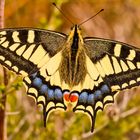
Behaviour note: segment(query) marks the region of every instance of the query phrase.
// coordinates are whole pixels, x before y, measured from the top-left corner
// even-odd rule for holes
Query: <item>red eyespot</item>
[[[72,93],[70,96],[69,100],[72,102],[76,102],[78,99],[78,94],[76,93]]]
[[[63,96],[66,101],[69,102],[70,98],[69,100],[70,94],[69,92],[65,92]]]
[[[75,93],[70,94],[69,92],[65,92],[64,95],[64,99],[68,102],[76,102],[78,99],[78,95],[79,94]]]

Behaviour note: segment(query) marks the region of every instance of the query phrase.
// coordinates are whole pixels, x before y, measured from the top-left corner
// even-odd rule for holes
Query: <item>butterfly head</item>
[[[68,39],[68,41],[72,40],[74,40],[72,39],[77,37],[82,44],[83,44],[83,40],[81,32],[81,27],[80,29],[79,25],[75,24],[71,29]]]

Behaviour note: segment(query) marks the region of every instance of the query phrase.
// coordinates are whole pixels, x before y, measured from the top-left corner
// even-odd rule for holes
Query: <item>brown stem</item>
[[[2,106],[0,109],[0,140],[6,140],[7,138],[6,130],[6,126],[5,123],[6,125],[6,120],[5,115],[6,117],[5,113],[6,107],[6,93],[4,92],[5,93],[1,93],[3,94],[1,102]],[[4,26],[4,10],[5,0],[0,0],[0,28],[3,28]],[[7,73],[5,68],[3,69],[4,75],[4,84],[7,85],[8,83],[8,78]]]
[[[0,0],[0,28],[3,28],[4,26],[4,10],[5,0]]]

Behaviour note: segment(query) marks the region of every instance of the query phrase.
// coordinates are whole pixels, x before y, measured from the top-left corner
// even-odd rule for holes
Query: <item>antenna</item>
[[[68,21],[74,25],[74,24],[64,13],[59,7],[57,7],[56,3],[53,2],[52,5],[56,7],[60,12]]]
[[[79,26],[80,26],[91,19],[98,15],[100,12],[104,11],[104,9],[102,9],[94,15],[80,23]]]

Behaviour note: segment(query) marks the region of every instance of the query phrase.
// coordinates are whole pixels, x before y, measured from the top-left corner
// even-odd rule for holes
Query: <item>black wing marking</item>
[[[64,44],[66,40],[66,35],[56,32],[37,29],[27,28],[21,28],[19,29],[1,29],[0,32],[0,63],[9,69],[17,73],[17,74],[21,74],[25,76],[29,75],[35,72],[46,63],[47,63],[49,59],[55,55],[58,51],[60,51]]]

